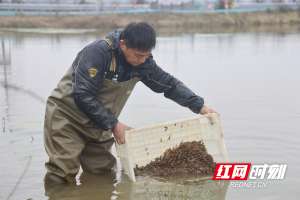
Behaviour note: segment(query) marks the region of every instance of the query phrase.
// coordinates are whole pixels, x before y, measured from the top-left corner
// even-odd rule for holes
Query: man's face
[[[136,49],[128,48],[126,45],[124,40],[120,40],[120,47],[124,55],[127,62],[133,66],[137,66],[145,62],[147,58],[151,55],[151,52],[149,51],[141,51]]]

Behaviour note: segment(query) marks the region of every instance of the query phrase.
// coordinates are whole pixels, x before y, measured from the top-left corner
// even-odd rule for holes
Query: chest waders
[[[115,157],[111,154],[110,150],[114,140],[111,131],[105,131],[94,126],[92,121],[82,112],[79,109],[75,103],[72,94],[72,78],[73,68],[71,66],[47,101],[44,128],[44,138],[45,148],[50,160],[46,163],[47,175],[55,175],[71,182],[73,181],[81,166],[83,170],[92,173],[102,173],[112,168],[115,164]],[[127,81],[121,82],[105,79],[99,89],[97,96],[98,100],[117,117],[118,117],[139,78],[135,77]],[[110,71],[116,70],[116,59],[113,54],[110,66]],[[106,42],[111,46],[110,41]]]

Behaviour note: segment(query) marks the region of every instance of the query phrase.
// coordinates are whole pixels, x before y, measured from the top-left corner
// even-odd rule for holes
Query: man
[[[155,62],[150,52],[156,45],[156,34],[154,30],[148,23],[130,23],[123,31],[116,31],[110,34],[103,40],[98,40],[88,45],[79,52],[72,65],[60,82],[47,101],[44,130],[45,148],[50,160],[46,163],[47,173],[44,181],[56,183],[74,182],[74,178],[78,172],[81,165],[83,171],[96,174],[108,172],[116,163],[115,157],[110,153],[110,149],[115,139],[120,144],[125,143],[125,131],[128,127],[117,119],[136,83],[140,81],[155,92],[159,93],[183,106],[187,107],[197,114],[207,114],[215,111],[204,105],[203,98],[196,95],[181,82],[161,69]]]

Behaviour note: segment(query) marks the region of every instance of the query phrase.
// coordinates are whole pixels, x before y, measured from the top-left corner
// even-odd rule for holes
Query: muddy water
[[[285,180],[280,181],[261,180],[260,188],[247,187],[235,188],[229,184],[210,181],[205,181],[193,183],[175,184],[171,182],[163,182],[146,178],[139,178],[137,184],[132,184],[123,176],[117,173],[117,182],[112,180],[111,177],[84,175],[78,180],[79,186],[52,188],[45,191],[43,184],[45,154],[43,146],[42,130],[45,100],[72,61],[78,50],[98,36],[89,34],[25,34],[13,32],[1,32],[0,37],[0,117],[1,121],[0,140],[0,199],[86,199],[90,200],[111,199],[258,199],[295,199],[300,193],[299,167],[300,135],[300,70],[299,65],[300,33],[276,34],[267,33],[203,34],[182,34],[170,37],[164,36],[159,38],[157,47],[153,53],[158,63],[166,70],[182,80],[197,93],[205,97],[207,104],[213,107],[221,114],[227,147],[231,161],[247,161],[256,164],[288,164]],[[155,94],[139,83],[120,118],[124,122],[134,127],[165,121],[193,116],[191,112],[165,99],[160,94]]]

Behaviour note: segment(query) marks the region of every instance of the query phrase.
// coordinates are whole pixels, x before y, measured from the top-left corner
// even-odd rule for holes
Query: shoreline
[[[259,26],[239,27],[230,27],[200,28],[191,29],[187,30],[179,29],[173,30],[175,29],[160,28],[156,29],[159,36],[169,36],[183,34],[192,34],[197,33],[206,34],[210,34],[225,33],[223,34],[232,33],[276,33],[281,34],[296,33],[300,33],[300,25],[263,25]],[[110,32],[115,29],[85,29],[51,28],[0,28],[0,33],[15,33],[25,35],[73,35],[83,34],[88,35],[104,35]]]
[[[162,30],[178,31],[195,30],[207,30],[214,31],[212,30],[232,28],[245,29],[252,27],[275,26],[300,26],[300,11],[288,11],[284,12],[276,11],[270,12],[239,13],[221,14],[215,13],[203,14],[193,13],[177,14],[171,13],[149,14],[110,14],[95,16],[0,16],[0,25],[1,29],[13,28],[34,29],[40,28],[65,29],[83,29],[106,30],[125,27],[124,26],[130,22],[145,21],[151,24],[157,29]]]

